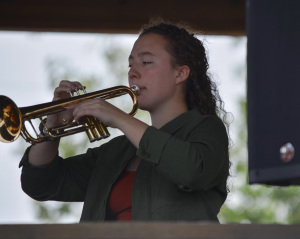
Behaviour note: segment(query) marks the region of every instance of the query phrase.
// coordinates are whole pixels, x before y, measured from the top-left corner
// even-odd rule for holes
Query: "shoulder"
[[[225,126],[223,122],[218,116],[214,115],[201,115],[200,113],[199,117],[197,117],[188,125],[186,130],[189,132],[189,137],[190,139],[197,138],[197,139],[202,138],[216,138],[221,139],[227,142],[228,138],[227,131]]]
[[[203,120],[202,125],[202,126],[205,125],[205,127],[206,127],[222,131],[225,131],[226,133],[226,128],[223,122],[218,116],[214,115],[207,115],[205,119]]]
[[[199,113],[187,126],[191,131],[194,130],[210,130],[225,131],[226,133],[226,128],[222,120],[216,115],[203,115]]]

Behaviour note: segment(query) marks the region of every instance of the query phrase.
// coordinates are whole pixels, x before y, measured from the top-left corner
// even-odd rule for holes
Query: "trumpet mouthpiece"
[[[140,92],[140,90],[138,86],[134,85],[133,85],[129,88],[136,94],[134,95],[138,95]]]

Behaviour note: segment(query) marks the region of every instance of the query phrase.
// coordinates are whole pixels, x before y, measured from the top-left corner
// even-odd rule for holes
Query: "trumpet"
[[[105,100],[118,97],[127,94],[131,97],[133,104],[132,110],[129,114],[133,117],[136,113],[138,108],[137,96],[139,93],[139,88],[134,85],[129,88],[125,86],[117,86],[89,93],[86,93],[84,86],[83,88],[84,94],[80,94],[79,89],[75,89],[77,96],[73,96],[73,92],[70,91],[71,98],[63,99],[52,102],[26,107],[18,108],[16,104],[8,97],[0,95],[0,141],[7,143],[15,141],[20,135],[28,142],[32,144],[40,143],[46,141],[52,141],[67,136],[85,131],[90,141],[93,142],[110,136],[106,126],[96,118],[91,116],[84,116],[77,122],[68,122],[63,120],[62,126],[51,128],[47,128],[45,122],[41,117],[61,112],[67,110],[66,107],[70,105],[79,103],[88,99],[101,98]],[[41,122],[42,134],[38,134],[33,125],[31,120],[38,118]],[[35,138],[30,134],[25,126],[26,120],[31,126],[36,136]]]

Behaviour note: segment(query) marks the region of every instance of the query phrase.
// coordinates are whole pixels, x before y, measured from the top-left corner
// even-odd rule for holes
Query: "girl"
[[[208,65],[205,50],[201,41],[196,38],[193,33],[182,26],[159,20],[144,27],[133,47],[129,59],[129,70],[128,75],[129,85],[136,85],[141,89],[138,98],[139,108],[150,112],[152,127],[125,113],[102,99],[88,100],[77,105],[68,106],[68,111],[48,116],[47,127],[60,126],[63,118],[69,121],[87,115],[96,117],[107,125],[121,130],[124,134],[99,147],[88,149],[86,153],[65,159],[58,156],[59,141],[40,143],[27,149],[20,164],[23,168],[21,178],[23,191],[36,200],[85,201],[80,221],[125,220],[208,220],[218,221],[217,215],[227,196],[226,180],[229,174],[228,139],[224,122],[216,115],[226,113],[222,107],[223,103],[214,84],[207,75]],[[83,86],[78,82],[62,81],[55,91],[53,100],[68,98],[67,92]]]

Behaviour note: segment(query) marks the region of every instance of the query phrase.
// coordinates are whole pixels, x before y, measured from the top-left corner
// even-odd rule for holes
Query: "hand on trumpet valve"
[[[76,92],[76,89],[84,89],[80,82],[72,81],[74,82],[63,80],[55,90],[54,92],[53,101],[62,100],[62,99],[71,98],[70,91],[73,96],[73,92]],[[46,126],[50,128],[60,126],[62,122],[72,122],[74,118],[73,119],[73,114],[72,110],[68,110],[66,111],[61,112],[54,114],[48,115],[47,117],[47,121]]]
[[[96,118],[106,125],[107,126],[114,128],[118,128],[118,124],[122,119],[124,117],[130,117],[130,116],[118,108],[104,100],[100,98],[94,98],[96,99],[92,99],[84,101],[78,104],[71,105],[66,108],[69,110],[73,110],[73,116],[75,121],[79,121],[81,117],[86,116],[92,116]]]

